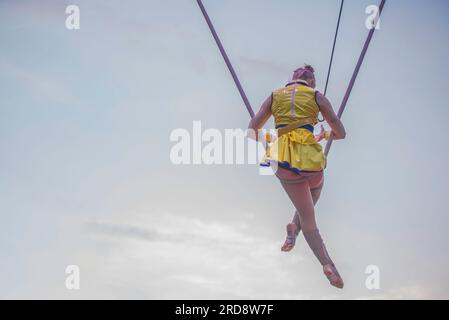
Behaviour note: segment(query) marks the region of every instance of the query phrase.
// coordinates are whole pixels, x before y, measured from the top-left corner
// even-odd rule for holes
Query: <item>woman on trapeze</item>
[[[296,209],[292,222],[287,225],[287,238],[281,250],[285,252],[291,251],[295,244],[296,239],[301,229],[308,244],[323,267],[323,271],[331,285],[341,289],[345,285],[327,251],[316,223],[314,206],[318,201],[323,186],[324,178],[323,171],[326,166],[326,159],[321,146],[318,142],[324,138],[328,139],[332,131],[333,139],[344,139],[346,135],[344,126],[333,110],[332,106],[326,97],[315,89],[316,85],[314,70],[309,64],[303,67],[295,70],[291,81],[283,88],[276,90],[265,100],[260,109],[250,123],[248,128],[257,135],[258,131],[262,128],[270,117],[274,117],[278,138],[268,149],[262,164],[275,167],[277,176]],[[318,116],[320,112],[331,128],[330,132],[325,132],[322,126],[320,135],[314,136],[314,125],[318,123]]]

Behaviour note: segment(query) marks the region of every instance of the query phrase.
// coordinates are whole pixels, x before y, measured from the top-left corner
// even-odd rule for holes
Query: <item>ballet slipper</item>
[[[281,251],[286,252],[288,252],[292,250],[295,245],[296,239],[298,234],[297,233],[298,228],[296,224],[292,223],[290,223],[286,225],[287,235],[285,242],[281,248]]]
[[[336,268],[333,264],[328,264],[323,266],[323,271],[332,286],[342,289],[344,287],[344,283]]]

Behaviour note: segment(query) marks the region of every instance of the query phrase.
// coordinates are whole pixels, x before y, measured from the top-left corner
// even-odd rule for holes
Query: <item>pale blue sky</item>
[[[346,289],[338,292],[329,286],[302,238],[291,255],[280,254],[285,225],[294,210],[274,177],[260,177],[257,166],[173,166],[169,160],[171,130],[178,128],[191,129],[193,120],[201,120],[205,128],[246,128],[248,121],[246,110],[208,30],[195,1],[170,0],[166,1],[5,1],[0,1],[0,206],[0,298],[449,298],[448,213],[446,200],[449,176],[446,166],[449,161],[447,133],[449,82],[448,2],[444,0],[419,1],[388,0],[379,30],[375,35],[343,118],[348,134],[347,139],[334,144],[326,174],[326,184],[317,212],[323,236],[346,281]],[[204,1],[255,110],[273,89],[283,86],[295,68],[306,62],[316,67],[319,88],[323,88],[340,1],[206,0]],[[328,96],[337,109],[366,36],[365,7],[377,1],[346,0]],[[82,275],[80,292],[66,291],[64,270],[67,264],[79,264]],[[70,31],[65,28],[65,6],[76,3],[81,9],[81,30]],[[381,290],[369,291],[364,287],[366,265],[377,264],[381,271]]]

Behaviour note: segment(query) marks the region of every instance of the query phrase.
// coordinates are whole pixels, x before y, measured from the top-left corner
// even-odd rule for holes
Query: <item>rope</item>
[[[344,4],[344,0],[341,0],[341,4],[339,13],[337,25],[334,38],[332,50],[329,64],[326,82],[325,86],[324,95],[326,96],[329,80],[332,66],[333,62],[333,60],[336,44],[337,39],[338,35],[339,29],[342,13],[343,8]]]
[[[325,87],[324,94],[326,97],[328,86],[329,80],[333,63],[333,60],[338,34],[340,24],[342,13],[344,2],[344,0],[341,0],[341,4],[339,13],[338,20],[335,33],[332,50],[328,69]],[[321,123],[325,121],[324,117],[321,119],[318,118],[318,122],[320,122]]]
[[[204,17],[214,38],[222,56],[231,74],[239,92],[249,113],[252,118],[254,118],[255,114],[245,93],[243,89],[239,80],[222,44],[208,15],[203,5],[201,0],[196,0]]]
[[[359,72],[367,51],[372,38],[376,29],[374,25],[369,33],[357,63],[346,92],[337,114],[340,119],[346,107],[348,101],[354,85]],[[331,133],[330,137],[326,145],[324,154],[327,156],[331,148],[334,137],[333,133]],[[386,0],[382,0],[379,9],[378,17],[379,19],[384,7]]]

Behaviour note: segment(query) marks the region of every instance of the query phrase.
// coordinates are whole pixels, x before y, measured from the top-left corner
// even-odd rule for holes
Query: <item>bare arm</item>
[[[331,104],[327,98],[321,93],[317,93],[316,98],[321,112],[324,118],[327,122],[331,128],[335,140],[345,139],[346,135],[346,132],[343,124],[337,116],[334,111]]]
[[[257,138],[258,130],[262,128],[265,124],[272,114],[271,112],[272,96],[270,95],[263,103],[260,109],[255,116],[250,122],[248,126],[248,129],[252,129],[256,136],[252,135],[250,137],[257,140]]]

